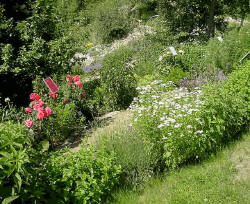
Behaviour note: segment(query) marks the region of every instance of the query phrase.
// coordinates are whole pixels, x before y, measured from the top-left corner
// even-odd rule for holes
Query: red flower
[[[69,76],[66,76],[67,85],[68,84],[72,84],[73,77]]]
[[[45,109],[46,115],[46,117],[50,116],[52,113],[52,111],[50,107],[46,107]]]
[[[31,101],[30,106],[33,107],[36,103],[36,101]]]
[[[39,120],[44,118],[45,116],[44,112],[41,110],[38,111],[36,117],[37,115],[37,119],[39,119]]]
[[[33,124],[32,120],[30,119],[28,120],[26,120],[25,123],[26,127],[31,128]]]
[[[66,99],[62,100],[66,103],[69,101]]]
[[[43,108],[38,104],[37,104],[33,106],[33,109],[38,112],[39,111],[43,111]]]
[[[79,81],[80,81],[80,75],[77,75],[73,77],[73,79],[75,83]]]
[[[25,110],[26,113],[32,113],[32,109],[28,107],[26,107]]]
[[[35,93],[31,93],[30,95],[30,99],[33,100],[39,100],[40,99],[40,95],[39,95]]]
[[[54,99],[58,97],[58,94],[50,92],[49,91],[49,95],[53,98],[54,98]]]
[[[44,103],[40,98],[38,101],[38,104],[41,108],[44,104]]]
[[[79,87],[82,88],[83,85],[82,82],[78,81],[73,84],[75,84]]]

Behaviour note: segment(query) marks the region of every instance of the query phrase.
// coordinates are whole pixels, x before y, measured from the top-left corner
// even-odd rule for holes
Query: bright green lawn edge
[[[141,203],[145,204],[188,203],[209,203],[213,204],[218,203],[223,203],[227,204],[232,203],[249,204],[250,194],[250,130],[249,129],[243,133],[239,141],[231,144],[221,152],[200,164],[194,165],[189,165],[172,172],[169,172],[162,177],[152,178],[150,182],[145,185],[145,189],[141,192],[135,192],[128,190],[121,190],[113,194],[114,200],[106,203],[132,204]]]

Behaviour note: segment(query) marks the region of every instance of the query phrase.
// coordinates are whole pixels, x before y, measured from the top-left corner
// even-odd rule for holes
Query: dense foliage
[[[19,124],[15,124],[11,122],[6,122],[4,123],[0,123],[0,193],[0,199],[1,201],[5,199],[5,202],[8,203],[12,200],[14,200],[20,196],[18,196],[21,190],[23,179],[27,179],[28,176],[27,167],[30,163],[30,156],[29,154],[31,146],[31,138],[28,137],[27,132],[23,125]]]
[[[188,162],[198,161],[234,139],[244,126],[249,124],[249,71],[250,64],[246,57],[241,66],[238,61],[249,51],[249,23],[242,24],[249,10],[249,2],[242,0],[233,1],[221,0],[202,1],[138,0],[33,0],[8,1],[4,0],[0,4],[0,186],[0,202],[41,203],[101,203],[107,198],[116,185],[136,188],[155,174],[170,168],[175,168]],[[126,127],[121,131],[109,131],[101,136],[95,144],[91,138],[76,149],[63,148],[88,134],[87,129],[103,120],[109,120],[105,117],[95,118],[110,111],[125,110],[129,113],[134,112],[133,122],[122,121]],[[54,80],[56,90],[50,91],[43,80],[49,76]],[[241,18],[240,22],[224,22],[227,14],[233,17]],[[176,54],[169,47],[174,46]]]
[[[138,88],[140,95],[135,101],[132,107],[135,112],[135,126],[140,130],[144,138],[155,146],[155,150],[159,155],[159,159],[164,159],[168,167],[175,167],[187,161],[199,159],[207,155],[210,151],[215,151],[217,147],[229,142],[241,130],[243,126],[249,124],[249,109],[248,105],[249,99],[249,60],[246,65],[241,67],[232,73],[227,81],[221,82],[207,86],[201,90],[197,89],[191,92],[185,89],[172,89],[169,85],[160,81],[156,81],[146,86]],[[163,90],[170,89],[167,93]]]
[[[47,162],[47,167],[46,165],[47,173],[47,178],[49,182],[50,190],[46,192],[48,192],[50,196],[49,197],[65,202],[82,203],[96,203],[101,201],[111,190],[118,181],[118,177],[120,172],[120,167],[114,164],[114,158],[112,153],[108,153],[101,151],[94,152],[92,148],[84,144],[78,152],[59,152],[52,154]]]

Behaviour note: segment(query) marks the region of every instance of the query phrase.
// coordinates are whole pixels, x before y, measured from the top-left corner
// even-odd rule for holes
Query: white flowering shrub
[[[153,81],[150,85],[143,87],[137,87],[140,92],[139,98],[135,98],[134,102],[131,106],[131,108],[134,112],[134,123],[135,127],[140,128],[147,141],[153,143],[155,147],[155,151],[158,151],[160,157],[163,157],[168,167],[169,166],[174,166],[185,161],[186,159],[191,157],[196,151],[198,155],[206,149],[204,148],[197,148],[197,142],[201,147],[206,139],[206,134],[203,132],[202,127],[203,122],[200,117],[200,110],[204,103],[200,99],[202,92],[198,89],[191,92],[184,88],[178,89],[174,87],[172,82],[164,83],[160,81]]]
[[[215,84],[209,85],[202,89],[196,88],[192,91],[189,91],[185,88],[175,88],[172,82],[164,83],[161,81],[155,81],[148,85],[143,87],[138,87],[139,95],[133,102],[130,107],[134,113],[134,127],[140,130],[140,132],[145,141],[153,145],[153,149],[158,155],[159,161],[164,163],[167,167],[174,168],[181,164],[191,160],[199,160],[226,143],[234,138],[237,133],[246,125],[249,124],[249,115],[250,63],[247,64],[230,75],[229,80]]]

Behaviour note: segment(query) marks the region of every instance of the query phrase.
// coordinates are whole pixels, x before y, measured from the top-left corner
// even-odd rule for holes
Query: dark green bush
[[[104,58],[104,65],[101,70],[100,74],[102,85],[104,89],[104,98],[106,105],[112,109],[123,109],[128,107],[132,101],[134,96],[136,95],[136,86],[137,82],[134,76],[133,68],[129,64],[132,58],[134,51],[128,48],[121,48],[116,50]]]
[[[109,153],[101,151],[95,151],[90,147],[86,145],[82,145],[80,150],[78,152],[62,151],[57,152],[52,154],[51,155],[46,165],[47,174],[47,178],[49,185],[48,198],[53,198],[57,200],[57,202],[76,203],[98,203],[102,201],[108,194],[117,183],[120,171],[120,167],[114,163],[114,157],[113,153]]]

